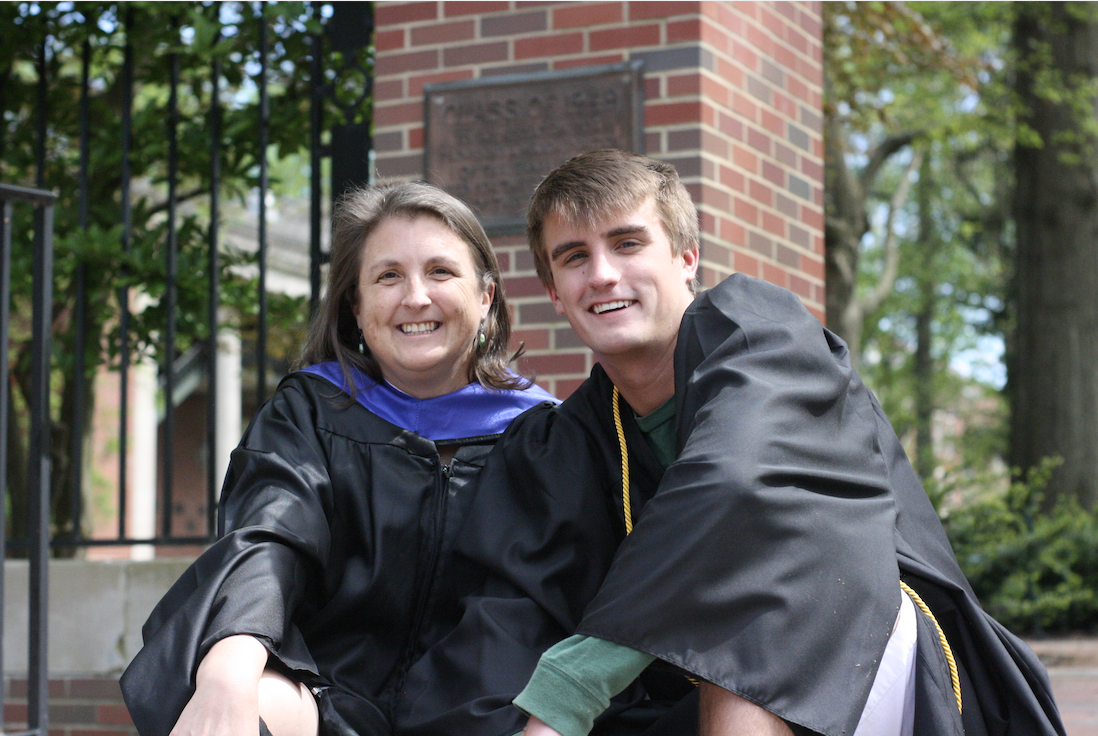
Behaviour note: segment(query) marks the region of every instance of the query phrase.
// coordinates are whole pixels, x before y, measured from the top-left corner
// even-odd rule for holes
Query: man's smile
[[[591,309],[596,315],[602,314],[606,312],[623,309],[636,303],[636,300],[618,300],[594,305]]]

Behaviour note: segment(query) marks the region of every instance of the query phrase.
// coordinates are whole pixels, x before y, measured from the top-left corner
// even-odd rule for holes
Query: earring
[[[359,334],[358,351],[360,355],[365,355],[365,342],[364,335],[360,329]]]
[[[477,348],[482,348],[486,345],[487,340],[486,336],[484,332],[484,323],[482,322],[478,328],[476,342]]]

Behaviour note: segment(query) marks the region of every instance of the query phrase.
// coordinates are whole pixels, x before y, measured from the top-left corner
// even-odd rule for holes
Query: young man
[[[786,290],[738,274],[695,300],[692,290],[699,260],[697,213],[672,166],[616,150],[578,156],[550,173],[536,191],[528,212],[528,232],[538,271],[554,305],[596,355],[593,375],[559,408],[555,432],[576,432],[574,466],[586,462],[585,450],[607,473],[574,490],[610,492],[627,534],[597,595],[587,607],[577,633],[547,653],[530,684],[514,702],[533,716],[525,733],[583,734],[612,695],[656,658],[701,681],[701,733],[942,734],[1063,734],[1044,670],[1026,646],[983,613],[958,567],[940,524],[877,402],[851,369],[845,348]]]

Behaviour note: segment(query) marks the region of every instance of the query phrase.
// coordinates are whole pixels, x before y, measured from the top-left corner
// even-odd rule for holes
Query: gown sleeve
[[[258,413],[232,457],[223,490],[222,507],[224,536],[197,559],[157,605],[142,629],[144,645],[120,680],[132,719],[141,736],[166,736],[193,693],[195,673],[200,660],[214,643],[233,634],[249,634],[258,638],[285,669],[316,675],[316,667],[293,620],[322,573],[329,553],[331,493],[325,450],[315,431],[315,408],[289,381]]]
[[[719,287],[700,297],[685,318],[679,335],[676,374],[680,451],[622,547],[577,632],[604,638],[647,652],[764,707],[790,723],[824,734],[853,732],[901,602],[893,536],[895,512],[868,396],[845,359],[845,347],[833,340],[789,292],[753,280],[742,288]]]
[[[543,654],[530,680],[513,702],[525,713],[536,717],[564,736],[587,736],[592,729],[595,719],[609,707],[612,698],[634,681],[654,659],[651,655],[598,638],[575,635],[558,643]]]

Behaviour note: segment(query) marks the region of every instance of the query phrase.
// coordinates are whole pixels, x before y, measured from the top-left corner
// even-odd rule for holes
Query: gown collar
[[[561,402],[536,384],[524,390],[487,388],[475,381],[456,391],[427,399],[414,398],[385,382],[378,383],[357,368],[349,366],[356,388],[355,401],[388,422],[436,442],[502,434],[515,416],[544,401]],[[343,372],[338,361],[327,361],[301,369],[325,379],[350,395]]]

